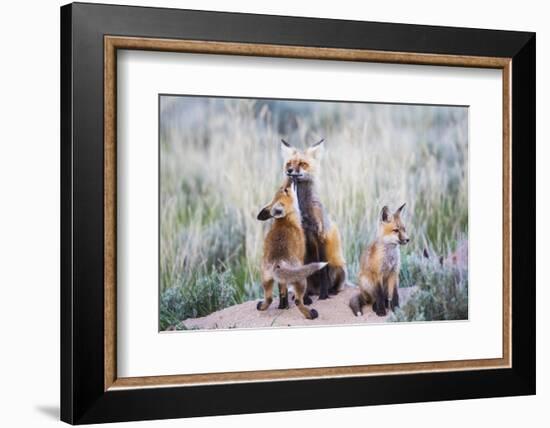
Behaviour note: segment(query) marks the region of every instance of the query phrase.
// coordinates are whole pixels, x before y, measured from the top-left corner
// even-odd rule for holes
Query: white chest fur
[[[384,254],[382,264],[382,270],[384,274],[388,274],[395,271],[399,270],[400,264],[400,251],[398,245],[392,245],[388,244],[384,246]]]

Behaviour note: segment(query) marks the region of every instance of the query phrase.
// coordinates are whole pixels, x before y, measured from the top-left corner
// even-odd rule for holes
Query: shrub
[[[197,274],[196,279],[190,278],[191,284],[181,284],[166,289],[161,292],[160,303],[160,329],[165,330],[185,319],[205,316],[213,312],[242,302],[255,297],[253,290],[248,290],[239,283],[239,275],[230,269],[220,270],[214,269],[210,272],[203,275]]]
[[[391,321],[424,321],[447,320],[464,320],[468,318],[468,275],[467,266],[452,264],[446,262],[442,263],[438,260],[429,259],[419,256],[408,256],[402,274],[403,285],[410,286],[414,285],[418,287],[407,302],[392,315]]]

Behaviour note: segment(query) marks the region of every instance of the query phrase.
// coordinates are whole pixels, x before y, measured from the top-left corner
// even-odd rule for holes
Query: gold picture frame
[[[104,39],[104,246],[104,323],[105,327],[104,344],[104,390],[177,386],[214,385],[218,384],[331,378],[473,370],[510,368],[512,363],[511,274],[511,214],[512,167],[511,162],[511,104],[512,58],[460,55],[431,54],[366,50],[225,42],[114,36],[106,35]],[[502,165],[503,171],[503,303],[502,342],[502,358],[390,364],[236,372],[140,377],[118,377],[116,367],[116,161],[116,118],[117,50],[166,51],[170,52],[308,59],[427,65],[502,69],[502,82],[503,108],[502,113],[503,133],[502,137],[503,153]]]

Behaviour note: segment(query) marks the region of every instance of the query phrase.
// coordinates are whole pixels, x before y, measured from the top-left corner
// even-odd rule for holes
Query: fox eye
[[[394,231],[392,232],[398,233],[399,231],[399,229],[397,228],[392,230]]]
[[[308,166],[307,163],[303,162],[300,162],[299,165],[300,167],[304,167],[303,168]]]

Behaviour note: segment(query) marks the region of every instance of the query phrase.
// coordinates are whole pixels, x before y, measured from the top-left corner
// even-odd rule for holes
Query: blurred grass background
[[[468,219],[468,109],[464,107],[215,98],[178,96],[160,96],[160,326],[163,330],[186,318],[200,316],[261,296],[259,268],[267,224],[256,220],[257,213],[272,197],[283,176],[279,144],[281,136],[301,149],[325,137],[325,154],[322,164],[319,188],[323,204],[340,228],[350,282],[356,282],[360,254],[366,244],[375,237],[379,213],[384,204],[393,209],[406,201],[405,221],[412,241],[402,249],[401,287],[416,285],[419,289],[408,304],[395,314],[394,320],[399,321],[467,318],[468,283],[467,260],[454,264],[443,262],[460,247],[467,247]]]

